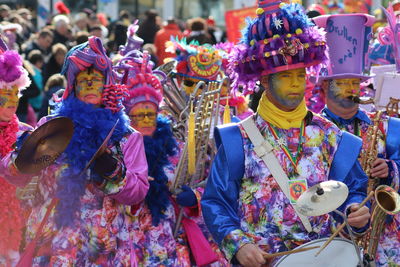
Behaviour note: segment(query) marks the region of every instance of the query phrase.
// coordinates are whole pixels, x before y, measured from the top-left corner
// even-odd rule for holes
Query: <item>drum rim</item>
[[[325,237],[325,238],[316,239],[309,242],[303,244],[293,249],[296,249],[301,248],[306,246],[311,245],[316,242],[325,241],[329,239],[329,237]],[[349,240],[344,238],[336,237],[337,238],[333,238],[332,242],[333,241],[337,240],[344,241],[352,245],[353,247],[353,245],[352,241]],[[292,255],[286,255],[279,258],[279,260],[273,265],[275,266],[282,262],[283,260]]]

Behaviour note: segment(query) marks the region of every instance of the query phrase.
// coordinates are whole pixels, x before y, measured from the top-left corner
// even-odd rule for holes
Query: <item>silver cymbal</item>
[[[307,189],[298,199],[296,205],[296,210],[300,213],[306,216],[320,216],[326,214],[335,210],[343,204],[347,198],[349,192],[347,187],[344,183],[337,181],[326,181],[315,185]]]

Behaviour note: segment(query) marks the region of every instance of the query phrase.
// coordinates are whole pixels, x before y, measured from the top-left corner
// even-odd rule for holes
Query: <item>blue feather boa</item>
[[[146,156],[148,165],[149,175],[154,178],[154,181],[150,181],[150,187],[145,199],[145,201],[152,215],[152,222],[156,227],[161,219],[165,217],[164,212],[170,203],[169,198],[169,191],[167,186],[168,178],[164,171],[164,167],[170,163],[168,158],[175,155],[177,152],[177,144],[173,136],[170,126],[170,122],[166,117],[159,116],[157,119],[157,127],[152,137],[148,136],[144,136],[144,143]]]
[[[83,195],[87,184],[93,180],[100,181],[100,177],[92,172],[91,179],[87,179],[86,175],[79,175],[89,161],[97,150],[116,122],[119,118],[119,122],[108,144],[114,144],[118,142],[131,131],[129,127],[129,120],[123,111],[113,114],[110,110],[102,108],[97,108],[90,104],[85,103],[72,96],[64,100],[58,110],[55,111],[55,116],[64,116],[70,118],[74,124],[74,131],[72,139],[64,153],[68,167],[62,171],[60,178],[58,180],[56,196],[59,200],[56,210],[55,218],[57,227],[72,226],[74,219],[78,217],[80,206],[80,199]]]

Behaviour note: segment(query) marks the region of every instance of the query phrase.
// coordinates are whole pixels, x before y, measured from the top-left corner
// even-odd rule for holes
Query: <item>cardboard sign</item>
[[[400,92],[399,88],[400,80],[400,73],[392,72],[386,72],[383,76],[383,80],[381,88],[380,87],[379,97],[375,98],[375,102],[378,109],[382,109],[386,108],[386,106],[390,101],[390,97],[398,99],[400,99]]]

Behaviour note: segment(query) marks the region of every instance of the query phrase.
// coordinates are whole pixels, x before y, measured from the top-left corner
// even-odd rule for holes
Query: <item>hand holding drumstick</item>
[[[327,246],[334,238],[335,237],[343,230],[346,225],[345,223],[342,223],[338,228],[323,245],[320,249],[315,255],[316,258]],[[369,193],[369,194],[360,204],[357,209],[358,210],[364,206],[367,202],[368,201],[373,197],[374,193],[373,191]]]

